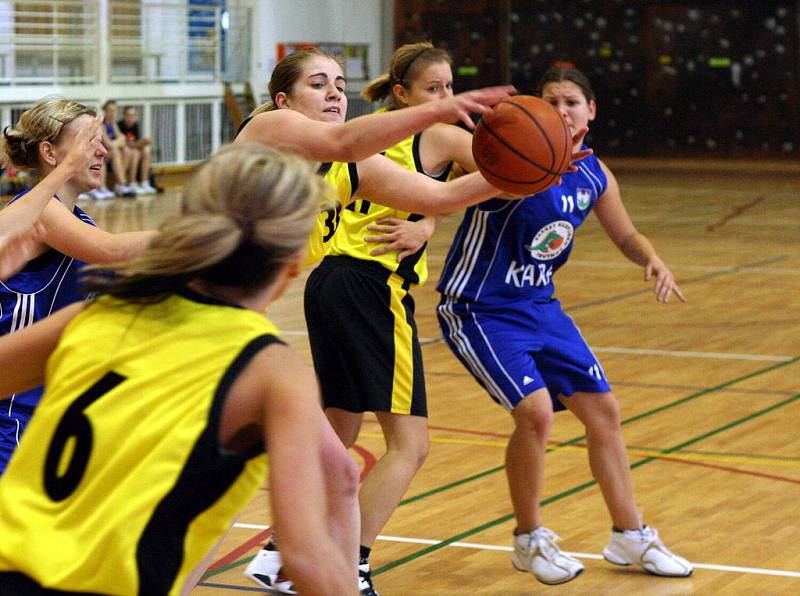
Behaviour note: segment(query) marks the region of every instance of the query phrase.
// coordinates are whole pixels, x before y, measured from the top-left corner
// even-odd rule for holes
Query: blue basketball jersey
[[[53,249],[49,250],[28,262],[22,270],[7,280],[0,282],[0,335],[12,333],[30,325],[64,307],[82,299],[79,287],[79,272],[85,263],[63,254]],[[25,406],[33,406],[38,402],[42,392],[42,386],[32,390],[12,396],[16,405]],[[76,205],[72,213],[82,221],[92,226],[96,225],[90,216]],[[24,195],[26,191],[14,197],[13,201]]]
[[[564,174],[561,185],[526,198],[514,201],[491,199],[468,209],[451,245],[437,289],[441,293],[455,302],[490,307],[516,302],[544,303],[552,298],[554,291],[553,275],[568,259],[577,229],[585,220],[598,198],[606,191],[607,179],[598,161],[593,155],[577,162],[578,172]]]

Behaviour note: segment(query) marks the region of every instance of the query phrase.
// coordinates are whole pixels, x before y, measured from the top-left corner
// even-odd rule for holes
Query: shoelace
[[[534,541],[540,552],[550,561],[554,561],[557,557],[561,556],[560,550],[555,543],[562,539],[554,532],[547,528],[540,528],[531,535],[529,546],[532,546]]]

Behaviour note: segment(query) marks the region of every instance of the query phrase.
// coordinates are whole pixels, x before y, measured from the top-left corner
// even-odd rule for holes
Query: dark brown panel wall
[[[800,54],[798,29],[799,1],[789,0],[671,2],[654,0],[513,0],[497,2],[396,1],[396,37],[398,44],[427,38],[453,52],[457,67],[473,67],[455,79],[459,90],[510,80],[524,92],[532,92],[543,70],[555,61],[572,62],[589,75],[598,97],[599,117],[593,129],[593,143],[607,154],[800,158]]]

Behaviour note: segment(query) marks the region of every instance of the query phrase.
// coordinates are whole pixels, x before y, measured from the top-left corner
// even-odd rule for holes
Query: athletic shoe
[[[82,193],[78,195],[77,200],[82,201],[89,200],[93,198],[89,192],[85,193]]]
[[[249,563],[245,570],[245,575],[258,585],[274,593],[294,595],[298,593],[294,590],[291,580],[282,575],[282,560],[279,550],[269,550],[265,548],[260,550],[254,558]]]
[[[687,577],[693,573],[693,565],[685,559],[674,554],[659,539],[657,530],[645,525],[637,530],[613,531],[609,542],[602,553],[606,560],[617,565],[639,564],[648,572],[655,575],[674,577]]]
[[[99,187],[101,188],[94,189],[84,194],[87,194],[89,198],[96,200],[103,200],[114,197],[114,193],[105,187]]]
[[[125,184],[116,184],[114,187],[114,192],[116,196],[128,198],[132,198],[136,196],[136,192],[129,185]]]
[[[138,187],[142,192],[144,194],[154,194],[158,192],[156,188],[151,185],[149,181],[142,181],[144,182],[139,182]]]
[[[104,186],[96,190],[99,199],[110,199],[116,197],[115,193],[111,190]]]
[[[512,556],[512,564],[518,571],[529,571],[542,583],[550,585],[562,584],[573,579],[583,572],[584,566],[580,561],[562,552],[555,543],[560,539],[553,531],[541,526],[531,532],[514,536],[514,550]]]
[[[129,185],[129,186],[134,192],[137,196],[139,195],[148,194],[148,191],[142,187],[142,185],[134,182]]]
[[[369,563],[362,563],[358,565],[358,573],[359,591],[362,596],[379,596],[379,593],[375,589],[372,582],[371,577],[370,567]]]

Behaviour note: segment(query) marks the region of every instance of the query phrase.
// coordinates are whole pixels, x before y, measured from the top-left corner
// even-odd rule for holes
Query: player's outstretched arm
[[[363,160],[438,122],[452,122],[460,119],[471,123],[469,113],[484,113],[515,89],[510,86],[498,86],[462,93],[446,100],[431,102],[405,109],[360,116],[346,122],[331,123],[314,120],[292,109],[279,109],[263,112],[255,116],[238,136],[235,142],[256,142],[298,154],[309,160],[323,162],[331,161],[350,162]]]
[[[66,307],[39,321],[14,333],[0,337],[0,367],[4,371],[0,378],[0,395],[9,395],[36,387],[44,383],[46,362],[56,347],[64,327],[85,307],[81,302]]]
[[[673,294],[682,302],[686,300],[673,274],[658,255],[650,240],[636,229],[622,201],[618,183],[614,175],[603,162],[600,162],[608,180],[606,190],[599,198],[593,210],[608,235],[618,248],[628,259],[644,268],[644,281],[654,281],[653,291],[658,302],[667,303]]]

